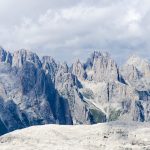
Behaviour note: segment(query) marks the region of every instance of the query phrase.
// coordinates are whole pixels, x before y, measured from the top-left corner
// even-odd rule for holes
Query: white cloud
[[[130,53],[136,52],[144,56],[147,50],[147,57],[150,57],[150,46],[149,42],[150,34],[150,23],[149,19],[150,15],[150,0],[133,0],[135,1],[127,0],[121,0],[123,1],[115,0],[101,0],[98,2],[95,0],[82,1],[76,0],[69,0],[71,1],[63,0],[60,4],[58,1],[50,0],[45,0],[45,4],[42,0],[37,1],[33,0],[28,1],[22,0],[21,2],[18,0],[14,0],[13,3],[9,0],[4,3],[0,0],[0,12],[5,12],[9,10],[11,12],[1,15],[0,16],[1,23],[0,26],[0,37],[1,45],[8,49],[14,49],[25,48],[32,49],[37,52],[41,55],[51,55],[59,59],[64,60],[72,60],[76,57],[80,57],[84,59],[89,52],[93,50],[105,50],[109,51],[113,55],[120,61],[127,57]],[[15,4],[15,10],[11,8]]]

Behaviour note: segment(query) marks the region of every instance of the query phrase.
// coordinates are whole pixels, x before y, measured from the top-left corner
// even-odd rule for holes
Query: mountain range
[[[108,53],[94,51],[84,64],[79,59],[69,67],[66,63],[62,63],[55,61],[51,56],[45,56],[39,59],[38,55],[27,50],[22,49],[13,53],[8,52],[1,48],[0,49],[0,135],[7,133],[14,130],[35,125],[50,124],[62,124],[66,125],[81,124],[93,124],[118,120],[146,122],[150,121],[150,61],[148,60],[134,55],[129,58],[125,64],[120,67],[117,64]]]

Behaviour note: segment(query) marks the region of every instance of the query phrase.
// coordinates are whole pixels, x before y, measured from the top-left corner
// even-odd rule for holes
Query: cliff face
[[[0,51],[0,132],[1,134],[20,128],[22,128],[33,125],[54,123],[52,124],[91,124],[101,122],[111,121],[120,119],[140,121],[150,121],[150,114],[149,116],[150,109],[150,65],[149,61],[134,57],[129,59],[125,65],[120,69],[112,58],[106,53],[94,52],[87,61],[88,62],[82,64],[79,60],[70,67],[65,63],[57,63],[53,58],[46,56],[41,59],[34,53],[24,50],[20,50],[13,53],[10,53],[1,48]]]

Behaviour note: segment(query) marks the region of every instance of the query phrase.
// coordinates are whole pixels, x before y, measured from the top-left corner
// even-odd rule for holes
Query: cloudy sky
[[[45,55],[50,55],[58,60],[71,62],[78,58],[84,59],[88,57],[89,53],[95,50],[106,51],[110,53],[120,64],[130,55],[135,53],[144,57],[150,58],[150,0],[0,0],[0,44],[4,49],[12,51],[23,48],[31,50],[39,54],[40,56]]]

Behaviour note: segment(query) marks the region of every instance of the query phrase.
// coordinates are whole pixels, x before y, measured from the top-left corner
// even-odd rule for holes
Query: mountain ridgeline
[[[123,66],[119,68],[114,60],[106,53],[94,52],[85,63],[81,63],[79,59],[70,67],[65,63],[57,63],[52,57],[46,56],[40,59],[36,54],[23,49],[12,53],[6,51],[2,48],[0,48],[0,134],[4,134],[13,130],[23,128],[34,125],[51,124],[64,124],[68,125],[77,124],[92,124],[117,120],[136,121],[145,122],[150,121],[150,63],[147,59],[142,59],[137,56],[131,56]]]

